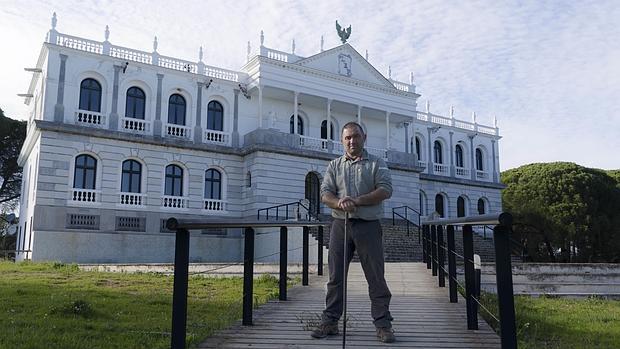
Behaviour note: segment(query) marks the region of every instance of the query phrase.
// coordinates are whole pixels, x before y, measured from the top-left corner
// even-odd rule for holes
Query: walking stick
[[[346,347],[346,337],[347,315],[347,233],[348,227],[349,213],[345,212],[344,242],[343,247],[344,252],[343,257],[344,262],[343,265],[343,300],[344,304],[343,309],[343,335],[342,348],[345,349]]]

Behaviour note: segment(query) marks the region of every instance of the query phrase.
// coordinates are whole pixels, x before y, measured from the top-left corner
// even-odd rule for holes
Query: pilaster
[[[119,75],[122,67],[118,65],[114,65],[113,89],[112,90],[112,103],[108,126],[110,130],[118,130],[118,108],[119,86]]]
[[[232,144],[232,146],[236,148],[239,147],[239,142],[238,121],[238,115],[239,109],[238,105],[239,99],[239,94],[240,90],[236,89],[234,89],[234,95],[233,118],[233,128],[231,136]]]
[[[452,131],[450,131],[449,134],[449,140],[450,146],[449,144],[450,164],[450,176],[453,177],[455,176],[455,172],[454,155],[453,135],[455,133]]]
[[[202,100],[202,89],[205,84],[201,82],[197,82],[197,90],[196,113],[196,121],[194,129],[194,143],[202,143],[202,132],[201,122]]]
[[[57,95],[57,101],[55,105],[54,112],[54,122],[64,123],[64,91],[66,68],[66,61],[69,56],[60,53],[60,64],[58,84]]]
[[[162,83],[164,76],[163,74],[157,74],[157,87],[156,98],[155,119],[153,125],[153,131],[155,137],[161,137],[162,133],[162,124],[161,117],[162,109],[161,111],[162,105]]]

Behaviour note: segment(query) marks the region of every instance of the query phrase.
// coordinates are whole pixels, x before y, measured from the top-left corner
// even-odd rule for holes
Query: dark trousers
[[[382,232],[379,220],[367,221],[356,219],[349,219],[349,226],[347,232],[347,256],[346,261],[347,271],[354,252],[357,251],[368,285],[371,304],[371,313],[376,327],[391,327],[392,318],[389,309],[391,295],[384,277],[384,261]],[[339,320],[343,312],[343,293],[344,233],[344,219],[334,219],[330,232],[329,255],[328,259],[329,265],[329,281],[327,285],[326,308],[323,312],[322,319],[323,323],[333,323]]]

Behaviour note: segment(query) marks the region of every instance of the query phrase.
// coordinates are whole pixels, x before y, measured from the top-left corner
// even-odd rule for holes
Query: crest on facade
[[[352,73],[351,67],[352,63],[352,59],[351,55],[342,53],[338,55],[338,73],[341,75],[348,76],[346,77],[351,77]]]
[[[337,32],[343,44],[345,44],[351,34],[351,24],[347,29],[343,29],[339,24],[337,20],[336,21],[336,26]]]

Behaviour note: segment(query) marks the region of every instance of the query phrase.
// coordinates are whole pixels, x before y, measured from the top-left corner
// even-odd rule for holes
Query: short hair
[[[342,127],[341,134],[341,136],[345,129],[350,128],[357,127],[363,136],[365,133],[363,128],[359,123],[352,121],[350,122],[348,122]]]

